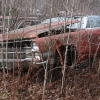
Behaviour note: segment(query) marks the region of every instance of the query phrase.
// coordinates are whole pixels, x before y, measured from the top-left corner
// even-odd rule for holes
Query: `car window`
[[[40,23],[40,21],[31,21],[31,25],[35,25]]]
[[[74,29],[85,28],[86,24],[86,18],[85,17],[81,18],[82,17],[78,18],[74,18],[78,20],[78,22],[76,23],[74,23],[66,27],[69,28]]]
[[[21,22],[19,26],[18,25],[18,29],[21,28],[23,28],[29,26],[36,25],[40,23],[40,21],[36,20],[37,21],[33,20],[29,20],[31,21],[25,21]]]
[[[54,23],[52,22],[61,22],[69,19],[67,18],[61,17],[57,17],[55,18],[47,19],[41,22],[43,24],[49,24],[50,22]]]
[[[100,17],[98,16],[94,17],[89,17],[88,20],[87,24],[87,28],[95,28],[100,27]]]

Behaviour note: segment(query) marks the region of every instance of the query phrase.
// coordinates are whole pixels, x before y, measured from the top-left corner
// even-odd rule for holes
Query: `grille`
[[[0,50],[0,60],[2,57],[2,52],[3,54],[3,59],[6,59],[6,55],[7,55],[7,59],[24,59],[25,58],[25,54],[24,49],[21,49],[21,51],[18,47],[17,49],[15,48],[8,48],[6,53],[6,49],[4,47],[3,49],[3,53],[1,49]]]

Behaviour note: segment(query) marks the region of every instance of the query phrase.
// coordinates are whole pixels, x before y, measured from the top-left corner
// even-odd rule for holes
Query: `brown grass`
[[[100,100],[100,76],[98,73],[98,63],[96,62],[91,68],[85,66],[86,64],[82,66],[86,68],[71,69],[69,68],[66,69],[66,74],[64,84],[64,92],[65,93],[61,94],[61,77],[59,77],[61,74],[58,75],[58,80],[55,79],[55,80],[51,82],[49,80],[46,85],[45,96],[45,100]],[[3,76],[2,78],[3,73],[1,71],[0,76],[1,74],[0,81],[1,81],[0,86],[0,100],[42,100],[43,88],[43,80],[41,80],[42,78],[38,75],[42,72],[43,68],[40,69],[34,72],[34,74],[32,74],[34,69],[31,67],[30,67],[28,72],[20,77],[20,80],[17,75],[16,75],[13,80],[13,76],[10,72],[9,75],[6,75],[7,87],[7,88],[5,91],[3,88]],[[62,71],[58,72],[61,73],[61,72]],[[53,77],[55,77],[54,75]]]

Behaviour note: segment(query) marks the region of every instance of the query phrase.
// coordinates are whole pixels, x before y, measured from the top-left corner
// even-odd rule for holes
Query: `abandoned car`
[[[59,65],[59,64],[63,66],[65,61],[67,66],[70,66],[79,61],[81,61],[85,59],[89,59],[97,57],[99,57],[100,55],[100,16],[92,15],[90,15],[86,16],[76,16],[71,20],[64,22],[55,22],[50,24],[52,25],[46,24],[41,24],[34,26],[27,27],[24,29],[19,29],[15,31],[10,32],[7,38],[7,34],[3,34],[3,40],[1,35],[0,37],[1,43],[1,59],[0,61],[1,63],[7,62],[7,67],[11,67],[12,64],[15,68],[16,65],[13,63],[18,62],[16,63],[21,62],[21,63],[25,69],[26,68],[30,65],[28,64],[31,63],[35,66],[38,67],[48,63],[48,64],[52,64]],[[2,47],[2,39],[3,41],[3,45],[4,47]],[[7,46],[7,50],[6,48]],[[27,65],[26,63],[27,61]],[[5,64],[6,67],[6,63]]]
[[[40,38],[48,36],[49,30],[53,31],[55,31],[53,30],[58,31],[58,29],[64,27],[65,23],[64,21],[60,22],[56,22],[51,24],[51,28],[49,24],[40,24],[31,26],[27,26],[27,27],[14,30],[9,32],[10,33],[0,34],[0,39],[1,43],[0,41],[1,46],[0,53],[0,65],[2,69],[2,66],[5,66],[6,69],[6,65],[8,69],[10,69],[18,67],[18,65],[22,65],[24,68],[24,69],[29,67],[30,62],[32,62],[33,58],[32,48],[33,40],[36,38]],[[71,21],[69,21],[65,24],[69,25]],[[71,22],[73,23],[77,21],[75,20],[73,21]],[[51,35],[53,35],[52,33]]]

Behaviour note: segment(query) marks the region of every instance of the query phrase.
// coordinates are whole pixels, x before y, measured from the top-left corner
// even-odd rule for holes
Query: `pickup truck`
[[[60,65],[64,66],[65,57],[66,59],[66,64],[67,66],[71,66],[77,62],[79,62],[85,59],[89,59],[93,58],[98,57],[100,56],[100,46],[99,48],[100,42],[100,16],[94,15],[89,15],[87,16],[76,16],[70,19],[73,19],[71,20],[67,20],[60,22],[56,22],[49,24],[40,24],[32,26],[27,27],[24,29],[19,29],[12,31],[7,35],[6,33],[0,36],[1,45],[0,58],[1,66],[3,62],[6,68],[6,66],[10,69],[18,67],[18,63],[20,63],[21,67],[26,68],[28,68],[30,63],[32,63],[34,67],[37,67],[42,66],[48,63],[49,64],[53,64],[57,66]],[[3,40],[3,44],[2,42]]]

